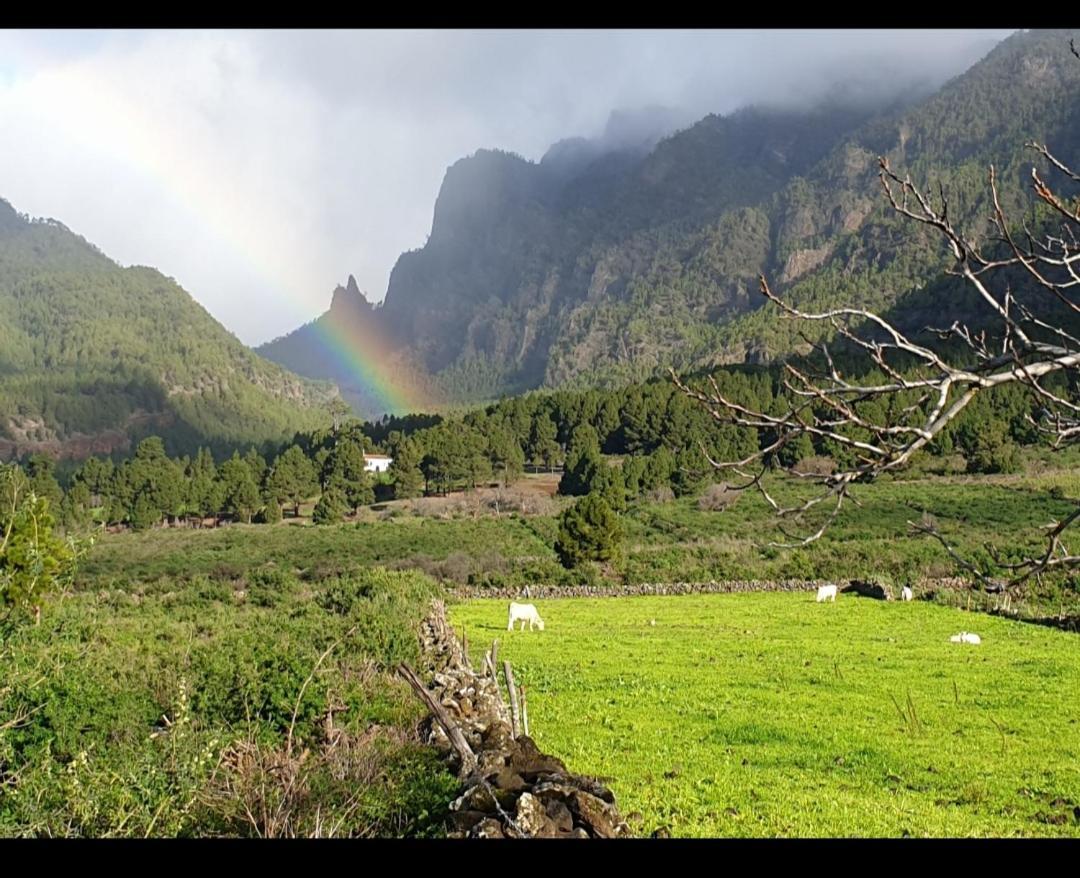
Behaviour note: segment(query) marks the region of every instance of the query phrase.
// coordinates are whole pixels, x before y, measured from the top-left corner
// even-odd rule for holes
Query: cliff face
[[[482,150],[449,168],[437,200],[430,238],[423,248],[401,255],[393,271],[384,303],[365,316],[379,337],[432,379],[442,400],[481,399],[531,387],[641,380],[664,367],[774,359],[802,345],[789,326],[760,311],[756,275],[766,273],[776,288],[804,302],[858,301],[888,308],[939,274],[945,262],[931,238],[897,219],[885,203],[877,176],[878,155],[917,179],[947,185],[955,217],[973,222],[985,211],[986,167],[997,164],[1004,199],[1021,205],[1029,159],[1022,146],[1030,137],[1051,143],[1068,159],[1080,149],[1080,64],[1069,50],[1070,32],[1019,32],[934,93],[877,106],[838,98],[804,111],[754,107],[725,116],[711,115],[673,133],[674,120],[625,125],[619,136],[560,141],[537,164],[504,152]],[[305,374],[329,378],[328,365],[278,359]]]

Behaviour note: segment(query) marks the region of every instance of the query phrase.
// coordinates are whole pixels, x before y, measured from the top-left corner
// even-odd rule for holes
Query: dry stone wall
[[[451,804],[452,838],[611,838],[629,835],[629,828],[617,810],[613,793],[598,780],[570,772],[560,759],[541,752],[528,735],[514,736],[512,720],[495,675],[475,672],[463,647],[449,627],[442,602],[435,602],[431,615],[422,623],[420,635],[430,693],[456,726],[475,755],[476,766],[465,765],[440,723],[434,718],[428,721],[427,740],[445,754],[463,778],[463,793]]]

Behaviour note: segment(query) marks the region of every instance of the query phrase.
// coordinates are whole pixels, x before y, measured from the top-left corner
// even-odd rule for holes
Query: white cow
[[[950,641],[956,643],[960,643],[981,644],[981,639],[978,634],[970,633],[965,631],[951,637],[950,636]]]
[[[835,602],[837,594],[837,585],[833,584],[818,587],[816,602],[822,602],[828,600]]]
[[[908,586],[903,586],[901,593],[901,599],[904,601],[911,601],[913,598],[913,594],[912,589]]]
[[[522,625],[521,629],[523,632],[526,620],[529,624],[529,631],[533,630],[534,624],[542,631],[544,630],[544,623],[533,604],[524,604],[515,602],[511,602],[509,606],[509,612],[508,631],[513,630],[514,622],[521,621]]]

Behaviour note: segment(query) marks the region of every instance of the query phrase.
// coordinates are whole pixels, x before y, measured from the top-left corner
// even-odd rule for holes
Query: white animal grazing
[[[903,586],[901,594],[901,599],[904,601],[911,601],[913,598],[913,594],[911,588],[907,586]]]
[[[962,632],[951,637],[949,641],[956,643],[960,643],[981,644],[981,638],[977,634],[966,632]]]
[[[817,602],[822,602],[828,600],[835,602],[837,594],[837,587],[834,583],[829,585],[821,586],[817,592]]]
[[[529,624],[529,631],[533,630],[534,624],[542,631],[544,630],[544,623],[533,604],[523,604],[515,602],[511,602],[509,606],[509,612],[508,631],[513,630],[514,622],[521,621],[522,625],[521,629],[523,632],[526,620]]]

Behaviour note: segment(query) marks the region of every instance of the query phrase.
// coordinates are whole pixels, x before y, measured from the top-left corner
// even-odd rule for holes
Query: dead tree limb
[[[461,763],[461,772],[463,776],[471,773],[477,764],[476,757],[461,731],[451,718],[442,705],[438,703],[413,670],[405,662],[398,666],[398,672],[409,684],[443,729],[457,754]]]
[[[511,707],[512,725],[513,735],[515,739],[520,736],[522,732],[520,718],[518,694],[510,661],[506,660],[503,664],[503,668],[508,690]]]
[[[1057,194],[1034,167],[1031,172],[1032,194],[1047,217],[1038,235],[1025,224],[1010,223],[1002,206],[995,167],[988,170],[991,236],[986,241],[963,233],[952,220],[945,192],[922,191],[909,177],[899,177],[884,156],[879,159],[879,179],[886,199],[894,212],[931,231],[945,241],[953,262],[945,273],[960,279],[975,292],[983,313],[968,323],[958,319],[946,327],[928,327],[916,335],[866,308],[840,307],[822,311],[805,310],[777,295],[764,275],[759,276],[761,293],[782,318],[819,326],[813,353],[801,362],[784,362],[781,383],[786,411],[762,411],[723,392],[714,375],[692,384],[670,369],[674,383],[685,395],[701,404],[717,423],[755,430],[759,437],[758,450],[737,462],[706,458],[716,470],[734,473],[744,481],[733,489],[758,491],[780,519],[797,521],[806,534],[775,546],[804,546],[821,538],[840,514],[852,487],[901,470],[958,418],[979,394],[1014,383],[1030,391],[1033,415],[1028,418],[1056,449],[1080,440],[1080,333],[1070,321],[1080,322],[1080,201]],[[1007,571],[1009,589],[1050,570],[1080,567],[1080,555],[1068,549],[1063,534],[1080,516],[1080,503],[1072,512],[1047,525],[1046,549],[998,567]],[[831,472],[802,472],[782,463],[781,451],[804,436],[816,445],[833,444],[844,448],[850,462]],[[773,469],[818,487],[811,499],[785,506],[773,494],[764,476]],[[841,372],[827,342],[830,335],[868,362],[866,377],[856,379]],[[1027,143],[1052,169],[1076,184],[1080,176],[1039,143]],[[956,560],[962,561],[932,526],[912,525],[913,530],[936,537]],[[961,565],[984,581],[988,577],[964,561]]]

